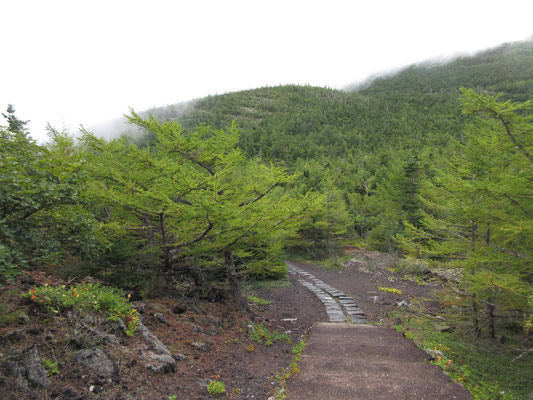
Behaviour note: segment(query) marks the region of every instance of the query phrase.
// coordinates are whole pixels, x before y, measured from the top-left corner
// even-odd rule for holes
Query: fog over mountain
[[[58,129],[64,125],[75,132],[80,124],[88,126],[119,117],[131,107],[142,110],[214,95],[261,87],[294,84],[339,88],[364,80],[369,76],[425,60],[466,53],[531,36],[530,17],[533,13],[533,3],[526,0],[508,0],[504,7],[497,1],[436,1],[429,8],[426,1],[414,0],[407,2],[380,0],[371,2],[335,1],[330,3],[295,0],[289,3],[276,0],[262,4],[242,0],[181,2],[159,1],[152,7],[137,1],[116,0],[111,3],[100,0],[84,3],[61,0],[50,2],[26,0],[4,3],[0,35],[10,39],[5,51],[6,61],[0,67],[5,78],[0,93],[0,108],[12,103],[22,119],[30,119],[29,129],[35,137],[43,138],[47,120]]]

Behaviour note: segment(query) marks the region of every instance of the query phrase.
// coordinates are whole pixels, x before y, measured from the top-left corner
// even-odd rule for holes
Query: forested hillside
[[[446,64],[422,64],[409,67],[392,76],[375,79],[364,87],[355,88],[348,92],[324,88],[293,86],[270,87],[202,98],[187,108],[172,106],[149,110],[159,120],[178,120],[187,131],[200,123],[222,128],[234,120],[241,130],[239,145],[247,155],[284,163],[286,167],[302,174],[301,190],[312,188],[333,193],[329,198],[340,212],[337,218],[348,233],[355,233],[365,238],[374,235],[376,246],[390,245],[388,238],[402,229],[401,220],[414,218],[413,213],[418,206],[412,192],[423,177],[433,176],[435,168],[442,168],[464,139],[463,131],[469,117],[462,114],[459,99],[461,86],[490,94],[503,93],[503,98],[524,101],[533,97],[533,42],[521,42],[502,46],[473,56],[459,58]]]

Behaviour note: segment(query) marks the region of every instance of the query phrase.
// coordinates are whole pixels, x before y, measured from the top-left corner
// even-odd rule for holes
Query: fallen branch
[[[510,365],[514,363],[516,361],[521,358],[528,353],[529,353],[533,352],[533,348],[529,349],[516,349],[523,352],[512,360],[510,361]]]

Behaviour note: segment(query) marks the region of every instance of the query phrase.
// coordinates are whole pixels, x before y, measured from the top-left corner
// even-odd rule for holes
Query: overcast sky
[[[533,0],[427,0],[277,1],[189,0],[185,1],[53,0],[0,0],[1,73],[0,108],[4,111],[8,103],[13,103],[19,118],[31,120],[30,129],[34,137],[43,139],[46,120],[59,129],[65,123],[74,133],[80,124],[86,126],[123,115],[131,105],[137,110],[189,100],[207,95],[271,85],[294,83],[341,88],[375,74],[432,58],[445,58],[460,53],[469,53],[510,41],[526,40],[533,35]]]

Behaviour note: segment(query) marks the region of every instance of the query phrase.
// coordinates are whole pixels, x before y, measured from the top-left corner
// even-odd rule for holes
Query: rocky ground
[[[17,283],[0,289],[0,296],[5,303],[2,313],[14,317],[0,325],[0,398],[9,399],[211,399],[205,386],[213,378],[225,383],[226,399],[268,399],[280,384],[274,376],[289,365],[291,347],[307,334],[315,322],[329,321],[325,308],[316,296],[298,282],[298,278],[291,275],[291,286],[282,288],[253,290],[256,296],[272,301],[270,305],[260,305],[250,302],[250,315],[229,303],[195,302],[191,300],[170,298],[144,299],[136,304],[141,314],[143,324],[132,339],[120,333],[120,325],[114,330],[102,330],[107,336],[81,329],[76,334],[88,336],[82,340],[73,340],[74,331],[84,320],[84,316],[60,315],[52,316],[23,299],[20,294],[39,284],[59,282],[42,274],[31,274]],[[390,270],[391,261],[388,255],[357,249],[346,249],[353,257],[343,270],[326,270],[315,265],[292,262],[353,298],[370,322],[391,326],[398,322],[395,311],[410,304],[414,298],[426,298],[425,307],[438,308],[438,302],[431,300],[431,294],[439,284],[422,284],[402,279]],[[250,340],[251,323],[262,323],[271,330],[288,334],[291,340],[279,340],[268,346]],[[48,376],[41,361],[58,362],[56,371]],[[401,294],[382,291],[380,287],[400,289]],[[91,328],[103,325],[104,321],[92,321]]]

